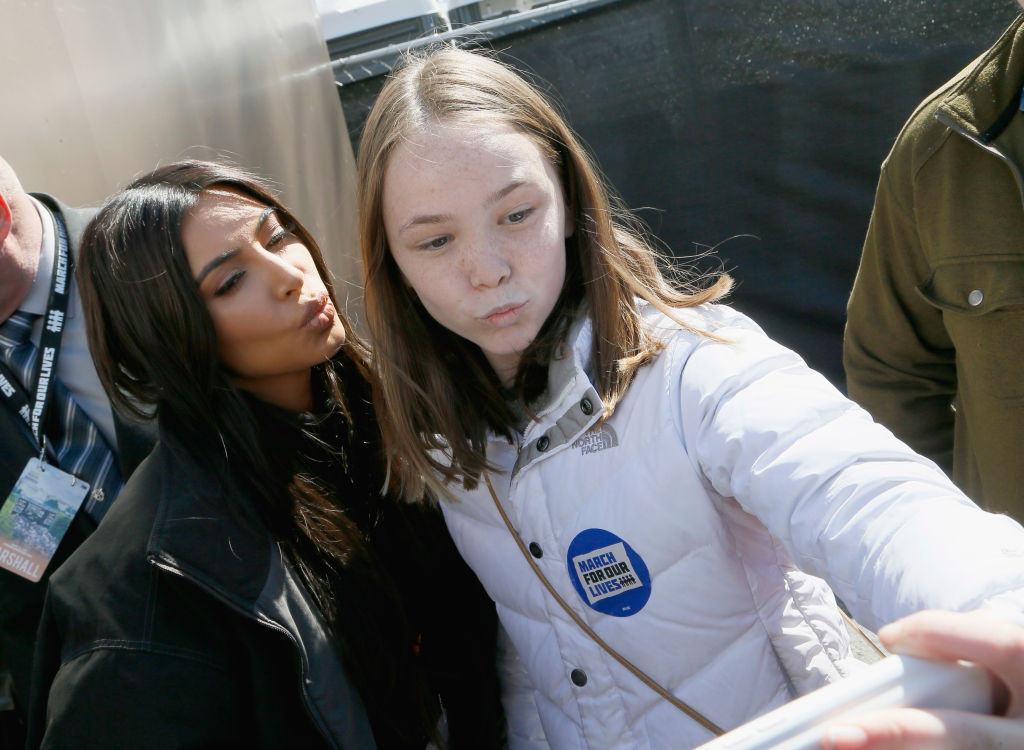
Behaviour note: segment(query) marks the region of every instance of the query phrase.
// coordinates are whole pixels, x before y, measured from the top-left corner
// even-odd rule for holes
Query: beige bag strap
[[[613,658],[656,693],[692,719],[717,736],[724,734],[723,730],[687,704],[671,694],[611,647],[593,631],[590,627],[561,597],[542,572],[511,523],[498,498],[486,473],[484,478],[492,498],[504,522],[528,563],[550,594],[581,629]]]
[[[863,640],[874,650],[878,657],[883,658],[888,654],[882,650],[857,622],[851,617],[841,608],[839,608],[840,614],[847,624],[854,632],[858,633]]]

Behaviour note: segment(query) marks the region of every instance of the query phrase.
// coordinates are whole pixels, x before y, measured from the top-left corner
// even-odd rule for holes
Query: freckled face
[[[274,209],[230,189],[205,190],[184,221],[182,234],[188,261],[214,323],[221,360],[237,385],[270,402],[293,409],[308,408],[311,368],[335,354],[344,342],[346,333],[309,251]]]
[[[556,304],[566,275],[565,239],[571,232],[563,191],[555,168],[533,140],[509,125],[435,125],[399,144],[389,159],[383,185],[384,224],[389,247],[397,266],[429,314],[443,326],[479,346],[503,384],[513,381],[523,350],[533,341]]]

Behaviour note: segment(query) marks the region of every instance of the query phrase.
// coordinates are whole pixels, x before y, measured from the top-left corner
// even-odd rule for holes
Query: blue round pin
[[[587,529],[577,534],[569,546],[566,561],[571,581],[583,601],[595,611],[618,617],[626,617],[636,614],[645,606],[651,595],[651,578],[647,567],[643,560],[628,543],[611,532],[601,529]]]

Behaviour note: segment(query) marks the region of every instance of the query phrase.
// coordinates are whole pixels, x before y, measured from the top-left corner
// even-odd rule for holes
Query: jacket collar
[[[214,476],[197,466],[173,436],[162,430],[160,443],[149,460],[159,462],[160,489],[158,507],[147,548],[148,559],[156,565],[186,578],[243,614],[271,628],[287,634],[296,649],[301,666],[303,698],[316,724],[333,747],[375,748],[371,727],[357,691],[345,672],[333,638],[319,611],[240,490],[225,477]]]
[[[151,558],[157,558],[248,608],[255,605],[271,577],[280,575],[273,568],[287,567],[279,549],[245,489],[232,479],[230,470],[223,462],[214,468],[199,463],[170,430],[160,427],[163,478],[158,512],[150,538],[148,552]],[[299,440],[304,428],[314,426],[317,420],[312,414],[298,414],[243,393],[262,429],[272,431],[282,450],[299,449]],[[321,393],[318,380],[314,380],[314,399]]]
[[[68,232],[72,255],[76,255],[78,245],[90,220],[97,214],[97,208],[72,208],[50,195],[43,193],[32,192],[32,196],[43,204],[52,212],[60,215],[64,220]]]
[[[157,513],[150,536],[147,551],[148,557],[159,565],[172,568],[246,611],[253,611],[269,576],[273,557],[278,552],[269,534],[241,493],[227,478],[213,475],[196,464],[176,439],[165,430],[161,430],[160,443],[151,460],[159,460],[160,492]]]
[[[524,467],[535,461],[569,446],[600,419],[603,413],[603,405],[587,371],[592,354],[592,327],[588,307],[583,305],[574,320],[565,341],[559,347],[549,367],[547,387],[531,408],[536,417],[526,428],[512,474],[516,474]]]
[[[975,136],[984,143],[989,143],[1002,133],[1018,109],[1024,80],[1024,16],[1019,15],[994,45],[960,74],[959,79],[947,93],[937,109],[943,118],[950,120],[963,130]]]
[[[566,338],[556,349],[555,356],[549,366],[546,388],[533,407],[539,422],[543,422],[545,417],[557,410],[569,394],[582,388],[593,387],[590,369],[593,335],[589,306],[584,303],[581,307],[571,325]]]

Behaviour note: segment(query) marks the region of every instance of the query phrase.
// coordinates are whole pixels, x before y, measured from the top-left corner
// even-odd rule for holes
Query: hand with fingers
[[[874,711],[830,727],[823,746],[828,750],[975,750],[1024,748],[1024,629],[984,610],[966,613],[926,611],[905,618],[881,629],[878,634],[885,646],[894,653],[934,660],[974,662],[988,669],[992,677],[994,714],[989,716],[956,711],[901,708]]]

